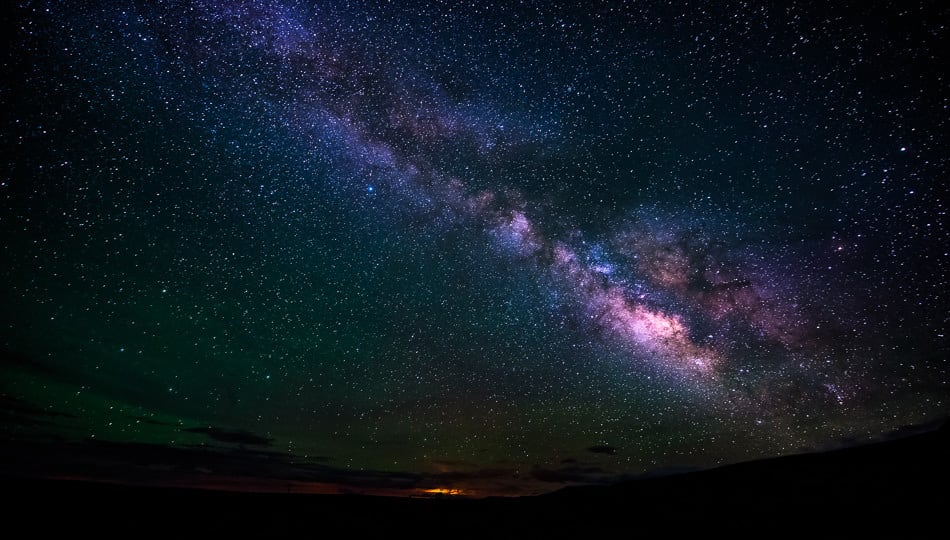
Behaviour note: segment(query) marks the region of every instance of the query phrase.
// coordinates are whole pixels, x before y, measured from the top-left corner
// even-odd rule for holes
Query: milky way
[[[283,458],[240,474],[291,477],[349,489],[454,490],[479,494],[544,492],[572,482],[604,482],[665,467],[698,467],[864,441],[942,417],[947,408],[945,206],[947,89],[934,48],[946,32],[947,12],[928,6],[841,9],[598,5],[384,7],[359,3],[180,1],[140,5],[20,5],[15,45],[5,59],[4,142],[11,149],[3,179],[4,397],[19,411],[64,412],[54,424],[14,415],[3,428],[8,441],[108,441],[181,451],[198,445],[220,452],[272,447]]]

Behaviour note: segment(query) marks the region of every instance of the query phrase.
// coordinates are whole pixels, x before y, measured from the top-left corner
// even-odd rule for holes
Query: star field
[[[0,427],[7,442],[138,445],[178,452],[196,448],[272,461],[239,472],[256,478],[288,478],[349,487],[487,495],[542,493],[570,483],[599,483],[675,467],[701,467],[864,442],[945,417],[948,404],[946,183],[948,159],[947,9],[933,2],[837,6],[795,1],[786,7],[647,3],[423,3],[181,0],[152,2],[20,3],[13,12],[2,87],[4,166],[0,180],[2,397],[9,411]]]

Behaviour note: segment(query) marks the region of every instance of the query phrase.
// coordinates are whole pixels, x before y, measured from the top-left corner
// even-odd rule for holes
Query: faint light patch
[[[598,244],[593,244],[589,249],[586,257],[589,267],[592,272],[608,276],[614,273],[615,267],[607,258],[602,245]]]
[[[532,223],[522,211],[515,210],[503,218],[499,224],[492,231],[497,243],[501,245],[505,250],[524,257],[529,257],[537,252],[541,247],[541,241]]]
[[[824,386],[829,393],[833,396],[839,405],[844,405],[847,397],[840,387],[838,385],[831,383],[826,383]]]

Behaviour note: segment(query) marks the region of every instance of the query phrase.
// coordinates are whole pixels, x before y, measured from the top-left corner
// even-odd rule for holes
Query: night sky
[[[5,445],[33,449],[37,472],[129,479],[158,469],[178,483],[266,489],[269,481],[300,481],[299,489],[415,494],[438,488],[476,495],[543,493],[562,487],[844,446],[886,437],[946,417],[949,402],[947,189],[950,161],[950,63],[945,54],[950,13],[943,2],[736,2],[455,3],[171,0],[150,2],[21,2],[4,19],[0,193],[0,433]]]

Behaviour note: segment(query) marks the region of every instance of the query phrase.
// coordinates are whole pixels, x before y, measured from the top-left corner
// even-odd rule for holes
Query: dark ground
[[[140,487],[5,477],[4,512],[9,529],[33,532],[142,534],[146,533],[267,535],[297,533],[309,536],[407,532],[414,535],[515,537],[554,536],[589,537],[594,533],[611,531],[627,538],[646,532],[710,531],[735,530],[758,535],[827,536],[831,533],[941,537],[948,508],[947,484],[950,429],[946,425],[939,430],[892,441],[819,454],[801,455],[740,464],[701,472],[639,480],[608,487],[573,487],[545,496],[516,499],[451,500],[347,496],[256,494]]]

